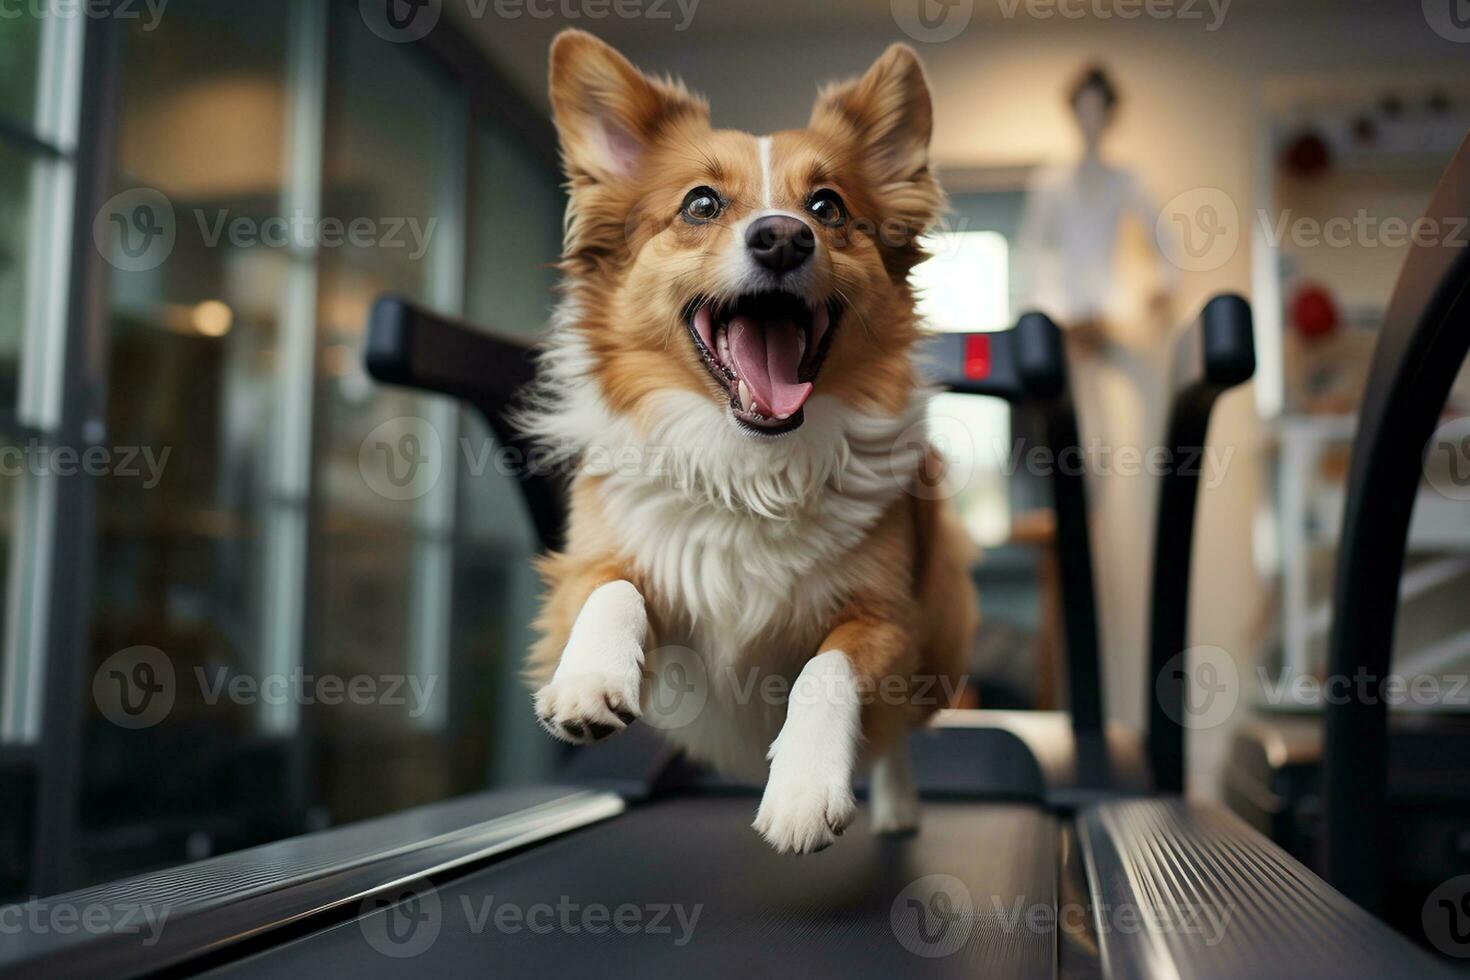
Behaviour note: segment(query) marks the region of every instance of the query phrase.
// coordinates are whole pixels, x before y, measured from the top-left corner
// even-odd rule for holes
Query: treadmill
[[[1037,712],[945,712],[933,729],[913,734],[916,779],[926,800],[921,831],[910,838],[878,839],[867,833],[865,811],[837,846],[802,858],[775,854],[749,828],[760,788],[722,782],[649,743],[637,726],[570,759],[567,784],[486,792],[28,904],[21,912],[99,907],[153,912],[106,929],[0,933],[0,971],[13,976],[520,976],[576,970],[602,977],[745,976],[801,970],[818,976],[1198,978],[1430,977],[1459,975],[1374,917],[1383,792],[1383,713],[1370,705],[1335,706],[1328,722],[1330,874],[1349,888],[1352,901],[1223,808],[1182,799],[1187,583],[1198,472],[1178,464],[1161,493],[1150,661],[1164,666],[1144,764],[1136,743],[1075,709],[1070,718]],[[1395,426],[1424,437],[1466,347],[1470,268],[1465,255],[1417,247],[1404,272],[1363,414],[1371,462],[1356,458],[1344,541],[1356,550],[1358,536],[1401,547],[1407,521],[1364,531],[1383,467],[1418,470],[1418,446],[1386,455]],[[485,410],[497,435],[516,448],[503,416],[532,354],[516,344],[387,299],[375,309],[367,357],[379,378],[462,396]],[[955,389],[1000,394],[1044,412],[1049,442],[1068,439],[1068,402],[1059,334],[1046,318],[1030,314],[1013,329],[966,345],[947,382]],[[1249,308],[1239,297],[1217,297],[1181,337],[1167,451],[1177,463],[1201,444],[1214,398],[1253,370]],[[560,489],[548,477],[527,473],[528,505],[545,542],[556,540]],[[1470,157],[1463,148],[1430,214],[1465,215]],[[1339,609],[1372,593],[1379,609],[1395,587],[1360,573],[1339,577]],[[1387,648],[1346,641],[1334,647],[1334,669],[1383,666]],[[1094,704],[1101,687],[1075,687],[1078,676],[1097,678],[1095,635],[1089,665],[1068,649],[1073,704]],[[1057,489],[1059,547],[1085,548],[1086,530],[1069,524],[1066,497]],[[1071,602],[1091,603],[1074,580],[1068,592],[1068,638],[1082,631]],[[1434,410],[1404,406],[1438,396]]]

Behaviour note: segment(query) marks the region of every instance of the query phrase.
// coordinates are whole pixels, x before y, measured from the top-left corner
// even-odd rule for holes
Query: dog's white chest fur
[[[814,398],[804,427],[778,440],[756,440],[737,431],[720,410],[694,395],[671,395],[663,417],[672,420],[648,441],[664,448],[665,460],[648,471],[610,472],[599,494],[610,525],[646,582],[659,634],[644,664],[653,680],[650,695],[667,737],[723,770],[759,779],[764,776],[766,751],[785,718],[785,695],[806,661],[816,653],[834,614],[849,597],[862,567],[856,548],[917,467],[917,445],[904,442],[901,420],[859,418],[834,399]]]
[[[858,414],[835,398],[816,396],[807,405],[803,426],[779,438],[757,438],[738,430],[721,407],[693,393],[671,392],[661,402],[652,431],[643,432],[610,413],[572,346],[555,348],[560,388],[555,409],[539,413],[536,429],[579,457],[584,471],[601,476],[600,499],[608,526],[643,578],[658,632],[644,666],[653,679],[644,718],[691,753],[734,775],[764,778],[766,751],[785,719],[785,692],[820,644],[833,613],[849,598],[863,559],[855,549],[894,499],[909,488],[924,449],[924,397],[919,394],[899,417]]]

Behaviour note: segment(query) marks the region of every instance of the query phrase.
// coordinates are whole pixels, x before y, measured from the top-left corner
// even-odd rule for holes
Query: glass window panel
[[[30,193],[35,162],[25,153],[0,140],[0,412],[9,413],[15,410],[25,312],[26,292],[30,261],[31,209]]]
[[[401,697],[372,696],[359,703],[309,705],[310,726],[322,743],[320,799],[333,822],[363,818],[483,786],[483,766],[466,782],[456,782],[445,704],[453,677],[448,665],[449,601],[453,578],[453,471],[444,464],[457,449],[456,411],[448,402],[369,382],[362,364],[362,334],[373,299],[389,291],[438,307],[458,305],[447,273],[464,255],[445,223],[461,220],[462,194],[455,162],[464,159],[464,95],[418,51],[381,40],[356,15],[337,19],[328,89],[323,217],[360,230],[319,252],[320,306],[313,483],[319,506],[311,534],[310,631],[305,659],[312,673],[402,687]],[[407,456],[398,456],[404,437],[414,440]],[[431,460],[423,471],[417,461],[421,449]]]
[[[268,425],[276,392],[279,300],[289,260],[283,251],[247,235],[213,234],[220,227],[260,228],[281,212],[285,62],[288,3],[198,3],[172,8],[151,32],[135,21],[129,28],[122,57],[117,192],[149,187],[162,194],[178,234],[170,252],[150,268],[114,267],[112,273],[106,430],[110,446],[137,453],[137,474],[97,480],[97,541],[89,677],[127,676],[155,648],[154,675],[172,678],[175,700],[162,717],[140,729],[128,728],[99,701],[89,706],[84,755],[80,873],[92,881],[265,841],[305,829],[295,758],[299,748],[259,733],[257,705],[228,696],[220,685],[237,677],[254,677],[265,640],[262,619],[266,531],[283,517],[267,486],[272,447]]]
[[[557,276],[554,266],[560,255],[562,219],[566,201],[558,180],[558,164],[535,153],[521,139],[503,127],[489,122],[477,126],[474,133],[473,218],[468,244],[470,272],[466,284],[466,309],[471,319],[508,333],[529,334],[540,332],[548,322]]]
[[[0,16],[0,116],[29,130],[34,119],[40,51],[42,21],[34,12],[34,4],[8,4]]]
[[[17,511],[17,488],[24,476],[20,445],[9,436],[0,436],[0,638],[6,637],[8,630],[9,603],[3,600],[8,591],[11,552],[17,528],[25,516]],[[31,666],[10,661],[14,652],[0,645],[0,693],[0,712],[10,712],[17,709],[7,704],[6,698],[18,696],[21,686],[15,683],[18,672]],[[0,848],[10,838],[9,828],[0,823]],[[5,895],[3,871],[0,871],[0,895]],[[0,860],[0,868],[4,868],[4,862]],[[0,776],[0,787],[5,784]]]
[[[526,688],[520,677],[541,585],[531,563],[538,547],[522,495],[484,422],[473,412],[464,413],[458,492],[462,546],[457,552],[453,628],[454,664],[473,671],[471,683],[483,693],[476,708],[484,713],[464,720],[487,735],[489,776],[496,782],[528,781],[544,775],[555,748],[537,728],[529,710]],[[495,123],[476,126],[471,177],[472,220],[468,238],[467,318],[502,332],[533,335],[545,328],[551,307],[565,201],[554,164],[538,156],[514,135]]]

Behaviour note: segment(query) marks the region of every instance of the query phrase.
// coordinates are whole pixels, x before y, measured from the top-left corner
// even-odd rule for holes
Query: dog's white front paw
[[[855,803],[850,784],[850,772],[843,770],[822,772],[782,764],[780,759],[773,766],[753,826],[779,853],[811,853],[831,845],[850,823],[855,813]]]
[[[553,736],[573,744],[590,744],[622,730],[640,716],[639,693],[640,673],[624,672],[621,676],[597,672],[558,673],[551,682],[537,692],[534,697],[536,715],[542,726]]]
[[[766,788],[753,826],[778,852],[810,853],[831,845],[853,819],[855,805],[851,787],[854,759],[859,733],[859,706],[855,694],[851,664],[839,649],[818,654],[803,667],[788,701],[787,717],[768,754],[771,764]]]
[[[641,715],[640,696],[644,644],[647,634],[647,620],[643,597],[629,581],[617,580],[600,586],[585,600],[551,681],[534,695],[535,714],[543,727],[555,737],[574,744],[591,744],[624,728]]]

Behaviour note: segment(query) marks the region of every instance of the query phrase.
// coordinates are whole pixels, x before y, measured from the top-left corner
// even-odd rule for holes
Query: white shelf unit
[[[1278,482],[1281,522],[1283,666],[1291,677],[1318,674],[1325,667],[1312,653],[1314,638],[1324,635],[1330,627],[1330,598],[1313,599],[1312,560],[1315,550],[1337,548],[1346,493],[1345,483],[1322,477],[1321,465],[1326,452],[1350,445],[1355,432],[1355,417],[1345,415],[1323,416],[1286,415],[1277,421],[1278,453]],[[1433,556],[1407,569],[1400,584],[1400,601],[1405,603],[1470,573],[1470,507],[1423,487],[1416,498],[1408,543],[1409,556]],[[1470,658],[1470,631],[1461,631],[1411,653],[1395,664],[1395,672],[1405,677],[1439,673]]]

